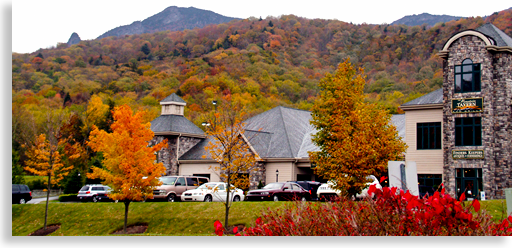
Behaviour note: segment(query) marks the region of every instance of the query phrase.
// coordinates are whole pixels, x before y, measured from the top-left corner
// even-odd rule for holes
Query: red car
[[[253,190],[249,191],[246,198],[249,202],[250,200],[257,201],[271,200],[275,201],[288,200],[299,200],[304,201],[312,199],[310,193],[299,185],[299,184],[291,182],[281,183],[271,183],[267,185],[261,189]]]

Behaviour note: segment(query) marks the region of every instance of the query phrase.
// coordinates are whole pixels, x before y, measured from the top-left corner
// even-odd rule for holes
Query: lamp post
[[[278,177],[279,173],[278,169],[276,169],[276,182],[278,182]]]

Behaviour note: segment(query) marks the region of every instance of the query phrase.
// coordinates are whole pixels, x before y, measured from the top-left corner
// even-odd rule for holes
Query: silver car
[[[79,200],[84,201],[88,201],[97,202],[101,199],[106,197],[111,188],[108,186],[103,185],[99,184],[95,184],[93,185],[86,185],[81,188],[78,193],[77,198]]]

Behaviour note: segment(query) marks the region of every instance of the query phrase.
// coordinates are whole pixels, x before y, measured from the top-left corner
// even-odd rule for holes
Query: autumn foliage
[[[471,202],[460,201],[443,192],[437,192],[431,196],[420,198],[400,189],[386,187],[379,189],[372,187],[368,191],[375,194],[374,198],[359,202],[352,201],[344,198],[337,202],[321,204],[296,202],[281,209],[270,209],[257,219],[254,226],[246,228],[236,235],[255,236],[493,236],[512,235],[512,215],[496,224],[485,211],[481,209],[479,203],[476,199]],[[214,225],[216,235],[222,235],[220,222]]]

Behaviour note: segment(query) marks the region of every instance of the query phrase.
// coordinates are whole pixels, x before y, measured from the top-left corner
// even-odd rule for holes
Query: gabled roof
[[[290,159],[305,158],[309,157],[308,151],[319,151],[319,147],[314,144],[311,139],[316,130],[310,123],[312,112],[279,106],[251,118],[245,121],[246,125],[245,136],[251,145],[261,158],[265,159],[274,158],[286,158]],[[180,157],[180,160],[203,160],[202,156],[211,157],[205,151],[204,147],[214,139],[206,138],[186,153]],[[394,115],[391,119],[391,123],[396,126],[398,132],[401,137],[405,138],[405,115]]]
[[[431,105],[429,106],[443,104],[443,89],[441,88],[439,89],[434,91],[428,94],[403,104],[400,107],[403,109],[409,109],[417,107],[419,107],[422,105]],[[438,106],[441,107],[443,106]]]
[[[264,132],[269,134],[259,140],[261,144],[254,144],[253,146],[260,156],[266,158],[292,158],[307,157],[307,151],[314,151],[319,149],[311,143],[311,135],[315,128],[310,124],[311,116],[311,112],[302,110],[279,106],[263,113],[246,120],[246,129],[254,131]],[[258,132],[248,133],[248,140],[255,139],[253,135],[260,135]]]
[[[161,103],[164,102],[173,102],[186,103],[185,101],[176,94],[174,93],[173,93],[161,101]]]
[[[171,134],[178,134],[176,133],[184,134],[185,136],[189,135],[198,136],[204,136],[204,132],[192,122],[183,116],[179,115],[162,115],[151,121],[151,129],[156,135]]]
[[[497,27],[490,23],[486,23],[475,30],[482,33],[491,38],[496,42],[496,46],[503,47],[505,46],[512,47],[512,38],[499,29]]]

